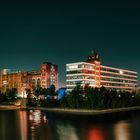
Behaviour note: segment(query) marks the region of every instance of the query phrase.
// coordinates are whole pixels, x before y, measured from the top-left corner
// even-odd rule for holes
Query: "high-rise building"
[[[44,88],[46,88],[50,86],[51,85],[55,85],[56,88],[58,88],[58,66],[51,63],[45,62],[41,65],[41,86]]]
[[[48,88],[52,85],[54,85],[56,88],[57,90],[58,86],[58,69],[57,65],[48,62],[44,62],[46,63],[41,64],[41,66],[40,70],[37,70],[25,72],[19,72],[21,71],[15,72],[11,72],[7,69],[0,70],[0,91],[3,93],[7,91],[9,89],[16,88],[19,96],[24,97],[26,97],[26,89],[30,89],[33,93],[33,90],[37,87]]]
[[[97,53],[94,51],[88,58],[85,62],[81,62],[66,64],[66,69],[67,73],[66,76],[67,88],[68,90],[72,90],[76,85],[78,83],[82,85],[83,87],[85,84],[89,84],[92,87],[99,87],[103,86],[110,89],[123,90],[127,91],[131,91],[136,90],[137,86],[137,72],[123,69],[117,68],[101,65],[101,62],[99,57]]]

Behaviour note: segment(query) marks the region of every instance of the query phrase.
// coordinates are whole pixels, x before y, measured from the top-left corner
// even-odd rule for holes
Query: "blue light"
[[[58,93],[58,100],[62,99],[66,94],[66,88],[60,88],[57,93]]]

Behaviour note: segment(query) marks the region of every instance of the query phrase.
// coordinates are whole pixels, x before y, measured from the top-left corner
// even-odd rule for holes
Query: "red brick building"
[[[43,88],[47,88],[51,85],[55,85],[56,89],[58,88],[58,66],[54,64],[48,62],[44,62],[41,66],[40,70],[31,71],[23,72],[19,72],[21,71],[11,73],[10,71],[6,69],[0,70],[0,90],[3,94],[4,93],[8,90],[7,89],[17,88],[18,94],[18,95],[22,97],[26,97],[26,89],[31,89],[29,90],[33,91],[33,89],[39,86]]]

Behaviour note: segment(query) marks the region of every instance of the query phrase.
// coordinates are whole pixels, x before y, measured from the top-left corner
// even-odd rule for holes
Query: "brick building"
[[[31,71],[23,72],[20,71],[16,72],[10,72],[10,70],[8,69],[4,69],[0,70],[0,90],[3,94],[4,93],[9,89],[16,88],[19,96],[24,97],[26,97],[26,89],[31,89],[29,90],[33,91],[33,89],[39,86],[43,88],[47,88],[51,85],[55,85],[56,89],[58,88],[58,66],[54,64],[48,62],[44,62],[41,66],[40,70]]]

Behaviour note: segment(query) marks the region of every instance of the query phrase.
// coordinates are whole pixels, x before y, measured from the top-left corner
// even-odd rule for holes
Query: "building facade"
[[[49,85],[54,85],[56,88],[57,90],[58,86],[58,66],[54,64],[48,62],[44,62],[46,63],[41,64],[41,66],[40,70],[31,71],[23,72],[17,71],[19,72],[10,72],[10,70],[4,69],[0,70],[0,90],[3,94],[4,93],[9,89],[16,88],[19,96],[24,97],[26,97],[26,90],[29,89],[30,89],[32,93],[33,91],[36,87],[48,88],[51,86]]]
[[[11,73],[7,72],[9,73],[1,73],[0,78],[0,90],[3,94],[4,93],[9,89],[16,88],[18,93],[22,94],[25,93],[26,88],[27,84],[26,78],[27,80],[27,74],[23,72],[17,72]]]
[[[92,87],[99,87],[103,86],[109,89],[123,90],[127,91],[131,91],[136,90],[137,86],[137,72],[128,70],[101,65],[101,62],[97,53],[93,51],[92,55],[88,56],[88,58],[85,62],[71,63],[66,65],[66,80],[67,88],[68,90],[72,90],[76,85],[77,83],[82,85],[83,87],[85,84],[89,84]]]
[[[41,87],[46,88],[47,88],[51,85],[55,85],[56,88],[58,88],[58,66],[51,63],[45,62],[41,65]]]

